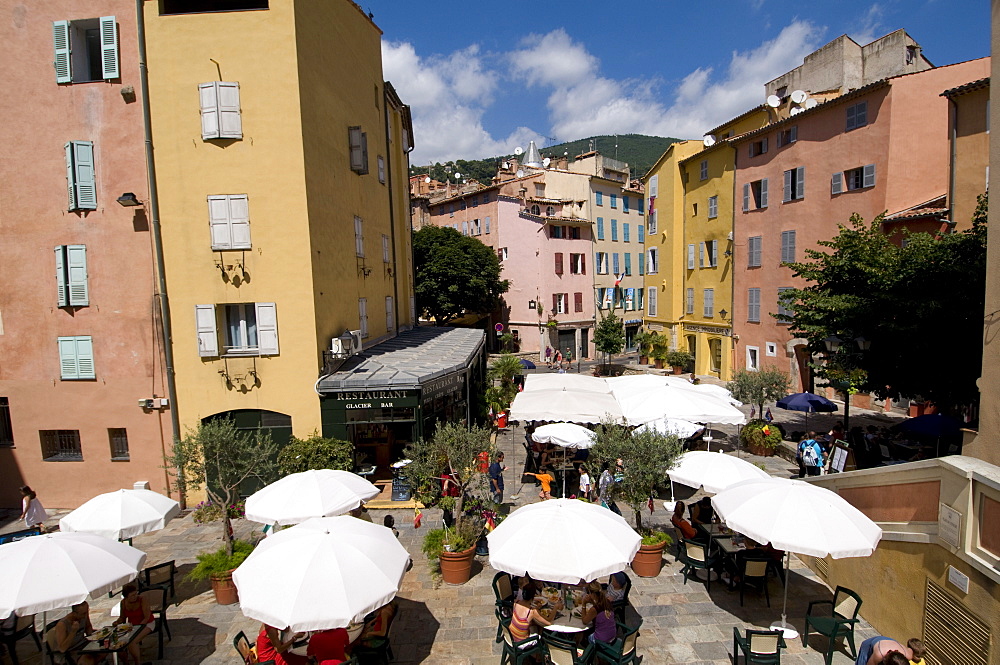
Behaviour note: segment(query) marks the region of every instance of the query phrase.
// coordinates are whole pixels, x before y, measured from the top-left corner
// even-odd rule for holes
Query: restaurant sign
[[[732,336],[732,328],[718,328],[707,326],[688,324],[684,323],[685,330],[698,333],[711,334],[715,334],[723,336]]]
[[[422,385],[422,397],[424,402],[431,400],[438,396],[458,390],[462,389],[465,384],[466,377],[464,373],[456,372],[431,381]]]
[[[413,406],[415,402],[410,391],[400,390],[365,390],[360,391],[354,391],[336,392],[331,395],[335,401],[344,402],[343,409],[392,408],[400,406]]]

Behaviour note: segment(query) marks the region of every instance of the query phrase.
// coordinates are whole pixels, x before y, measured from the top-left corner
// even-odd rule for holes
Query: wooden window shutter
[[[209,195],[207,199],[208,203],[211,238],[211,246],[213,250],[227,250],[233,248],[232,235],[230,221],[230,214],[229,197],[225,195]]]
[[[789,131],[789,142],[797,142],[797,126],[792,126]]]
[[[793,199],[792,193],[794,169],[783,172],[784,181],[783,186],[783,202],[787,202]]]
[[[118,32],[115,16],[100,17],[100,35],[102,66],[102,75],[105,80],[116,79],[120,78],[120,70],[118,44]]]
[[[251,249],[250,229],[248,205],[248,196],[245,194],[229,195],[229,216],[231,228],[231,245],[233,249]]]
[[[581,274],[586,274],[586,254],[580,254],[580,266]]]
[[[863,187],[867,188],[875,186],[876,178],[876,168],[875,164],[870,164],[863,167]]]
[[[645,253],[641,252],[638,255],[638,274],[641,276],[645,274]]]
[[[57,83],[68,83],[72,82],[71,56],[71,50],[69,30],[69,21],[53,21],[54,65],[56,79]]]
[[[604,219],[601,217],[597,217],[597,240],[604,240]]]
[[[77,379],[79,376],[76,353],[76,339],[73,337],[62,337],[57,340],[60,362],[60,378],[65,380],[68,379]]]
[[[65,145],[67,162],[67,172],[69,196],[69,210],[93,210],[97,209],[96,200],[96,192],[93,143],[89,141],[71,141]]]
[[[80,336],[75,338],[77,366],[78,373],[77,378],[82,379],[92,379],[96,378],[92,338],[89,336]]]
[[[713,240],[708,243],[710,267],[717,267],[717,250],[718,240]]]
[[[574,312],[583,312],[583,292],[575,292],[574,295]]]
[[[763,178],[761,181],[760,207],[764,208],[768,207],[768,178]]]
[[[631,275],[632,273],[631,257],[631,253],[624,253],[624,271],[626,275]]]
[[[220,123],[218,101],[218,91],[216,86],[216,82],[199,83],[199,99],[203,140],[220,138]]]
[[[66,250],[66,267],[68,298],[69,306],[89,306],[89,298],[86,250],[86,245],[67,245]]]
[[[689,244],[687,250],[687,269],[695,269],[695,248],[694,244]],[[653,263],[651,259],[650,264],[651,269]]]
[[[555,265],[555,273],[559,275],[563,275],[563,253],[554,253]]]
[[[553,303],[552,308],[553,312],[558,312],[559,298],[559,294],[553,294],[552,297],[552,301]]]
[[[221,82],[215,82],[218,114],[218,138],[243,139],[240,101],[239,82]]]
[[[57,307],[63,307],[68,306],[69,302],[68,298],[67,281],[67,277],[65,267],[65,246],[56,246],[54,250],[55,254],[57,286]]]
[[[746,183],[743,187],[743,203],[742,210],[745,212],[749,210],[750,194],[750,183]]]
[[[255,303],[258,340],[259,351],[260,355],[277,355],[279,351],[278,342],[278,335],[275,303]]]
[[[644,242],[644,226],[640,223],[637,227],[637,239],[640,243]]]
[[[846,130],[850,130],[856,128],[856,115],[857,105],[852,105],[847,107],[846,112]]]
[[[831,180],[831,195],[839,194],[843,192],[843,172],[833,173]]]
[[[799,167],[795,170],[796,182],[796,199],[804,199],[805,167]]]
[[[215,305],[211,304],[205,304],[203,305],[196,305],[196,322],[199,356],[204,357],[215,357],[219,356],[218,337],[216,319]]]

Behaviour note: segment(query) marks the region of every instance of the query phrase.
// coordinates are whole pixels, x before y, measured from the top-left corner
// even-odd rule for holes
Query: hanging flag
[[[765,425],[761,430],[765,436],[769,436],[771,429],[770,431],[769,425]]]
[[[768,407],[764,419],[769,423],[773,422],[773,417],[770,408]]]
[[[485,525],[488,531],[491,532],[495,529],[496,525],[494,517],[494,513],[491,511],[486,511],[486,523]]]
[[[614,287],[619,287],[621,282],[623,279],[625,275],[625,273],[621,273],[620,275],[615,275],[616,279]]]
[[[414,516],[413,520],[414,528],[416,529],[420,528],[422,519],[422,514],[419,508],[414,507]]]

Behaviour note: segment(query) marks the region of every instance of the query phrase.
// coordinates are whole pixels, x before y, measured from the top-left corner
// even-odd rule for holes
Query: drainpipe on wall
[[[166,282],[156,180],[151,128],[151,120],[144,20],[144,0],[136,0],[137,35],[145,152],[149,198],[150,226],[152,234],[154,260],[156,267],[156,292],[155,297],[159,304],[164,350],[165,374],[168,394],[172,433],[172,442],[179,440],[181,431],[179,418],[172,346],[172,332]],[[182,507],[186,507],[185,497],[182,492],[178,498]],[[165,468],[166,485],[169,493],[169,474]]]
[[[952,224],[956,223],[954,212],[954,203],[956,172],[955,166],[956,156],[957,126],[957,106],[953,98],[948,97],[949,111],[949,131],[950,153],[949,176],[948,209],[948,217]]]

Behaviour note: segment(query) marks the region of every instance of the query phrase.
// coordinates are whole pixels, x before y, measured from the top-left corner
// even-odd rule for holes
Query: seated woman
[[[514,602],[509,627],[512,639],[516,642],[528,639],[533,633],[537,632],[536,626],[548,626],[552,623],[543,617],[532,605],[532,601],[537,593],[534,583],[522,587],[519,598]]]
[[[718,523],[720,518],[715,514],[710,497],[704,497],[692,507],[691,519],[694,525],[707,525],[713,522]]]
[[[370,648],[376,645],[378,639],[385,637],[397,609],[395,602],[390,602],[376,610],[373,617],[367,621],[361,634],[358,638],[358,642],[361,646]]]
[[[294,654],[289,651],[294,641],[303,637],[303,632],[292,635],[285,641],[281,641],[280,632],[274,627],[263,623],[256,641],[257,656],[259,662],[273,661],[277,665],[307,665],[308,658]]]
[[[84,602],[72,606],[71,611],[57,622],[55,627],[47,632],[45,638],[53,652],[53,662],[57,665],[72,662],[66,654],[71,653],[80,647],[82,638],[95,632],[90,619],[88,602]],[[105,656],[81,655],[77,653],[74,661],[79,665],[95,665],[103,660]]]
[[[683,501],[677,501],[675,507],[673,516],[671,518],[671,522],[677,529],[684,539],[697,541],[704,538],[684,517],[685,505]]]
[[[593,624],[594,631],[589,637],[590,643],[599,642],[609,644],[614,642],[617,637],[617,626],[611,602],[598,584],[596,591],[592,589],[585,598],[591,602],[586,606],[580,618],[584,624]]]
[[[152,632],[154,617],[148,599],[139,595],[137,584],[129,583],[122,588],[123,599],[120,604],[120,616],[112,625],[118,625],[122,623],[126,623],[136,626],[142,625],[142,629],[130,643],[128,647],[128,655],[130,660],[137,665],[141,662],[141,641]]]
[[[317,663],[322,664],[329,663],[334,664],[348,660],[347,651],[350,645],[349,635],[344,627],[315,632],[311,637],[307,649],[307,655]]]
[[[624,572],[612,573],[609,578],[609,582],[605,590],[606,596],[611,603],[615,603],[625,598],[625,586],[628,578]]]

